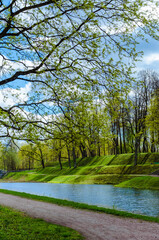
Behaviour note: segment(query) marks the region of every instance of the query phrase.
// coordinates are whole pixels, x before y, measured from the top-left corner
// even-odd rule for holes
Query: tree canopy
[[[60,114],[68,118],[67,110],[65,106],[68,101],[74,101],[74,94],[78,91],[84,94],[83,96],[91,94],[92,99],[98,93],[108,93],[115,89],[128,87],[131,80],[131,68],[140,54],[136,50],[136,45],[139,37],[144,38],[145,33],[157,38],[158,25],[157,18],[152,18],[151,12],[145,11],[147,5],[149,8],[154,1],[130,0],[107,0],[103,1],[95,0],[61,0],[57,1],[51,0],[11,0],[9,1],[0,1],[0,69],[1,77],[0,84],[2,93],[6,102],[0,106],[1,137],[13,137],[19,139],[31,140],[33,136],[39,140],[48,139],[52,136],[54,128],[64,125],[65,123],[59,123],[58,118]],[[14,101],[8,104],[7,101],[11,93],[14,97]],[[29,88],[27,93],[23,93],[22,89],[26,86]]]

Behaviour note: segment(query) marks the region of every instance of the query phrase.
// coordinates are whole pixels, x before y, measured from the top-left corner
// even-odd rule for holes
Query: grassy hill
[[[120,187],[133,188],[144,189],[148,189],[159,190],[159,177],[147,176],[139,176],[141,177],[136,177],[130,180],[126,181],[123,182],[115,186]]]
[[[77,159],[77,168],[69,168],[68,162],[63,162],[63,168],[61,171],[57,162],[43,169],[38,169],[34,171],[12,172],[7,174],[2,180],[9,181],[26,181],[39,182],[62,183],[99,184],[118,184],[122,182],[127,181],[140,176],[148,175],[155,171],[159,169],[159,153],[141,153],[139,156],[138,165],[136,166],[133,165],[134,161],[134,154],[129,154],[111,155],[99,157],[95,157],[91,158],[91,157],[81,159]]]

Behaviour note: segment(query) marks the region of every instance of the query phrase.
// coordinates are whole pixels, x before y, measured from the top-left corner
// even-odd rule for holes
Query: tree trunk
[[[101,155],[100,146],[100,142],[98,137],[97,151],[97,155],[100,156]]]
[[[58,155],[58,159],[61,171],[62,169],[61,156],[61,149]]]
[[[44,159],[42,157],[42,167],[45,168]]]
[[[155,152],[156,148],[155,150],[154,137],[154,131],[152,131],[151,137],[152,135],[151,140],[151,151],[152,153]]]
[[[74,164],[74,168],[78,167],[77,166],[76,159],[75,149],[75,146],[73,146],[72,150],[73,160]]]
[[[96,151],[97,150],[94,149],[90,150],[90,155],[91,157],[95,157],[96,155]],[[91,143],[91,145],[92,145],[92,144]]]
[[[81,143],[79,147],[80,151],[81,151],[82,157],[83,158],[87,157],[87,152],[85,148],[82,143]]]
[[[125,134],[125,128],[124,115],[124,109],[122,109],[122,122],[123,136],[123,141],[124,153],[127,153],[126,143]]]
[[[146,152],[148,152],[148,145],[147,141],[146,134],[145,134],[143,142],[143,150],[144,154]]]
[[[30,164],[31,165],[30,159],[30,155],[29,157],[29,171],[31,168]]]
[[[116,136],[115,143],[116,155],[119,154],[119,150],[118,139],[118,129],[117,131],[117,135]]]
[[[120,145],[120,154],[122,154],[123,153],[122,148],[122,140],[121,133],[120,122],[118,120],[118,129],[119,133]]]
[[[138,143],[139,145],[138,139],[138,135],[137,137],[138,131],[138,118],[139,120],[138,115],[137,102],[137,98],[136,96],[136,100],[135,113],[135,134],[136,132],[135,139],[135,153],[134,166],[136,166],[138,161],[138,146],[139,148]]]
[[[103,153],[104,151],[104,157],[106,155],[105,148],[105,141],[103,145],[103,151],[104,149]]]
[[[70,153],[69,147],[67,145],[68,158],[69,167],[71,168],[71,164]]]
[[[135,153],[134,166],[136,166],[138,162],[138,138],[136,136],[135,141]]]
[[[39,146],[39,148],[40,154],[42,167],[45,168],[44,160],[42,150]]]

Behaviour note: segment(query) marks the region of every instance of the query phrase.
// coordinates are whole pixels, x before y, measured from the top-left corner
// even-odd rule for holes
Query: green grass
[[[140,177],[136,177],[132,179],[121,183],[115,186],[120,187],[137,188],[140,189],[148,189],[159,190],[159,177],[146,176],[142,176]]]
[[[103,174],[89,175],[83,174],[85,175],[78,175],[78,173],[75,175],[60,175],[37,174],[39,173],[31,174],[22,174],[22,173],[18,175],[17,173],[13,173],[11,174],[7,174],[9,175],[2,180],[2,181],[24,182],[40,182],[59,183],[78,184],[116,184],[130,179],[134,177],[135,176],[130,175],[110,174]]]
[[[67,161],[63,162],[63,169],[61,170],[57,162],[52,165],[54,166],[39,169],[32,171],[15,172],[10,173],[3,178],[4,181],[37,182],[65,183],[94,184],[118,184],[124,181],[130,180],[138,175],[147,175],[159,169],[159,164],[155,164],[159,161],[159,153],[143,153],[139,154],[138,166],[134,166],[134,153],[126,154],[113,155],[98,157],[100,156],[77,159],[77,168],[69,168]]]
[[[37,172],[27,173],[29,172],[20,172],[10,173],[2,179],[4,180],[2,181],[10,181],[33,182],[40,182],[63,183],[69,183],[92,184],[117,184],[127,180],[129,180],[137,176],[133,174],[148,174],[158,169],[158,165],[150,165],[146,164],[148,165],[138,165],[135,167],[131,165],[127,166],[122,165],[104,166],[78,167],[75,169],[63,169],[61,172],[59,169],[52,167],[47,167]]]
[[[55,175],[71,175],[90,175],[109,174],[125,174],[127,173],[132,174],[130,173],[137,174],[148,174],[158,169],[159,167],[158,165],[154,164],[148,165],[150,164],[147,164],[143,165],[139,165],[135,166],[131,165],[121,165],[99,166],[94,165],[94,166],[77,167],[75,170],[74,168],[70,169],[66,168],[62,170],[60,170],[56,168],[51,167],[47,167],[44,169],[39,170],[36,174],[40,174]]]
[[[48,223],[40,219],[34,219],[27,216],[23,213],[13,210],[12,209],[0,206],[0,239],[3,240],[35,240],[67,240],[71,240],[84,239],[81,235],[72,229]]]
[[[96,166],[100,165],[105,166],[103,165],[108,165],[110,162],[115,156],[116,155],[107,155],[109,156],[104,156],[98,157],[100,156],[92,157],[88,157],[81,159],[79,159],[78,164],[78,166],[87,166],[85,165],[89,166],[93,166],[96,165]]]
[[[100,156],[84,158],[80,160],[79,159],[78,166],[82,166],[103,165],[101,166],[110,165],[133,165],[134,163],[135,154],[133,153],[128,153],[128,154],[110,155],[99,157]],[[140,153],[138,156],[138,164],[152,164],[156,162],[159,162],[159,153]]]
[[[53,198],[43,196],[39,196],[31,194],[24,193],[12,191],[8,190],[0,189],[0,192],[7,194],[11,194],[17,196],[19,196],[25,198],[32,199],[40,201],[47,202],[64,206],[86,210],[90,210],[103,213],[110,214],[122,217],[126,217],[130,218],[139,219],[152,222],[156,222],[159,223],[159,218],[157,217],[153,217],[136,214],[131,213],[123,211],[118,211],[120,210],[106,208],[94,206],[95,205],[90,205],[82,203],[77,203],[72,201],[64,200]],[[72,239],[74,239],[73,237]],[[81,239],[80,237],[79,239]]]

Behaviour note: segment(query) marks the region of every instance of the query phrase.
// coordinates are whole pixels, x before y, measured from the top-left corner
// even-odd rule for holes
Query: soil
[[[159,240],[159,224],[136,219],[133,219],[115,216],[103,213],[99,213],[91,211],[71,208],[70,207],[60,206],[53,204],[32,200],[19,197],[11,195],[0,193],[0,205],[7,206],[22,211],[26,213],[31,217],[40,218],[52,223],[69,227],[74,229],[81,233],[87,240]]]

